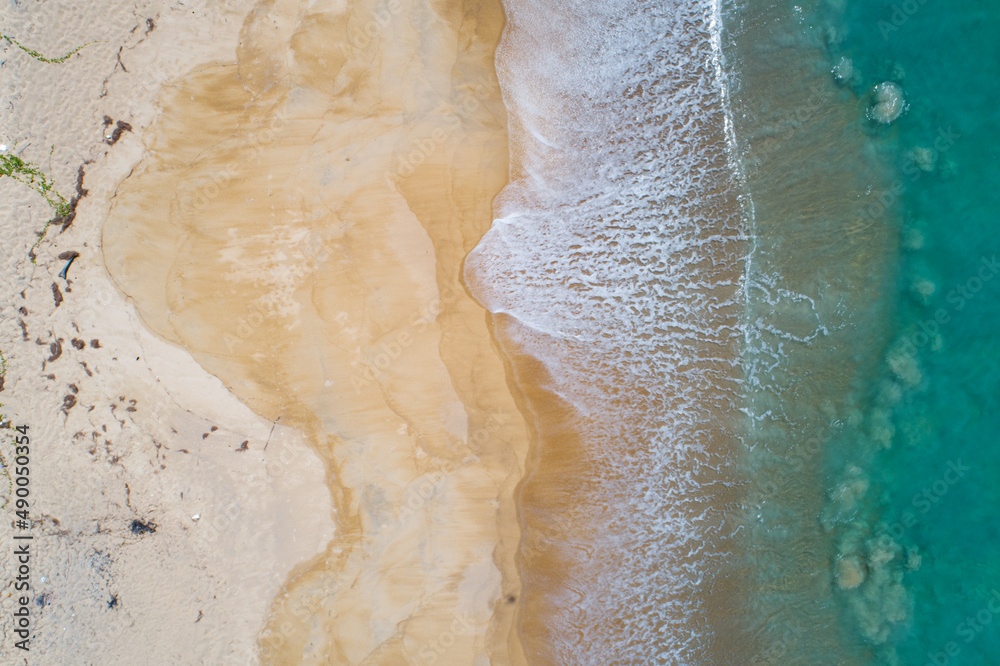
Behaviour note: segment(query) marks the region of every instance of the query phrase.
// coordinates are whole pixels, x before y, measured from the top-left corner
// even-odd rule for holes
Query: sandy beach
[[[499,2],[435,7],[403,2],[353,4],[284,2],[147,3],[144,7],[46,6],[44,10],[5,10],[3,29],[45,55],[97,40],[61,64],[41,62],[11,45],[4,66],[15,111],[2,131],[25,160],[48,167],[48,148],[57,189],[71,194],[82,164],[84,190],[69,228],[49,232],[30,264],[31,229],[43,227],[49,211],[31,189],[4,180],[5,239],[18,250],[5,254],[3,349],[9,362],[2,399],[11,424],[32,426],[37,547],[35,650],[51,663],[69,663],[80,648],[96,663],[523,663],[512,618],[521,592],[513,557],[519,535],[513,499],[527,447],[527,428],[515,404],[483,310],[468,294],[461,280],[462,260],[490,225],[492,200],[507,178],[506,119],[491,61],[504,21]],[[58,277],[66,250],[80,252],[65,279]],[[38,28],[54,20],[66,27],[58,41]],[[63,104],[48,109],[46,89],[60,91]]]
[[[887,8],[886,3],[591,0],[9,0],[0,14],[0,664],[211,665],[834,664],[991,663],[1000,641],[986,626],[993,615],[1000,460],[990,452],[997,346],[994,256],[996,158],[983,140],[1000,122],[988,83],[990,8],[975,2]]]

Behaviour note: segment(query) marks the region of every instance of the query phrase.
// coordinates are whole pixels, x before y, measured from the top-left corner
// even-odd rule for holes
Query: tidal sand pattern
[[[491,223],[491,203],[507,176],[506,117],[491,62],[504,20],[500,4],[312,5],[300,2],[263,2],[245,19],[235,64],[210,63],[169,86],[144,162],[119,190],[102,239],[109,272],[153,330],[182,346],[265,419],[301,430],[323,460],[338,531],[323,554],[298,566],[273,603],[259,646],[266,663],[408,663],[433,657],[443,663],[470,663],[494,655],[507,661],[513,606],[521,591],[513,561],[518,537],[512,497],[527,446],[527,429],[515,405],[483,309],[469,296],[461,281],[462,261]]]

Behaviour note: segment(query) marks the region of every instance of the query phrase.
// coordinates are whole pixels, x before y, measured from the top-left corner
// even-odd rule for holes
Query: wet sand
[[[521,593],[513,558],[519,534],[512,497],[527,447],[527,430],[513,399],[482,308],[469,297],[460,278],[464,258],[492,222],[491,202],[508,177],[506,119],[492,64],[504,17],[498,2],[433,5],[400,1],[357,3],[345,10],[330,3],[260,2],[244,23],[235,62],[210,63],[167,85],[141,164],[119,187],[102,236],[107,270],[153,331],[184,348],[262,418],[300,432],[322,459],[337,529],[323,554],[297,566],[273,603],[259,644],[262,663],[523,663],[512,621]]]

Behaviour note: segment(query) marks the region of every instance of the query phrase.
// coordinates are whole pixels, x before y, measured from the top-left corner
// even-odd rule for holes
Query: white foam
[[[722,466],[705,445],[721,428],[712,415],[732,406],[738,379],[739,369],[729,353],[744,335],[732,313],[742,304],[742,227],[736,208],[736,175],[725,145],[733,140],[723,80],[717,3],[709,0],[651,4],[630,0],[586,4],[552,0],[506,0],[509,26],[497,54],[497,67],[511,124],[512,180],[495,202],[495,223],[466,261],[466,276],[475,296],[492,312],[508,314],[521,324],[522,348],[542,360],[553,379],[551,388],[579,410],[588,436],[588,453],[603,472],[588,482],[604,513],[579,518],[599,527],[600,539],[585,539],[572,550],[574,590],[567,589],[558,615],[548,620],[558,643],[552,648],[562,663],[691,663],[703,651],[700,612],[694,601],[719,553],[707,546],[720,514],[705,501],[704,470]]]

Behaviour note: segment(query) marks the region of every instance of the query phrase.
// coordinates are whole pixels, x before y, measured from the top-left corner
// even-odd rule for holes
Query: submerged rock
[[[937,291],[937,285],[931,280],[924,278],[916,278],[911,285],[911,291],[917,299],[924,305],[928,305]]]
[[[911,388],[916,386],[922,382],[922,374],[916,361],[909,352],[905,342],[889,353],[887,361],[889,368],[894,375],[898,378],[905,387]]]
[[[857,557],[851,556],[841,558],[836,562],[835,573],[836,581],[839,588],[844,590],[857,588],[865,581],[867,574],[865,567]]]
[[[854,72],[854,67],[853,62],[850,58],[842,57],[838,63],[833,67],[832,72],[836,80],[839,82],[845,83],[850,81]]]
[[[916,167],[925,172],[932,172],[936,169],[937,154],[934,150],[923,147],[915,147],[910,152],[908,157]]]
[[[913,251],[922,249],[925,243],[925,239],[924,235],[921,231],[914,229],[910,229],[904,232],[902,242],[904,248]]]
[[[874,90],[875,103],[869,111],[871,118],[883,124],[888,124],[896,120],[902,113],[904,109],[904,95],[901,87],[891,82],[885,82],[876,86]]]

